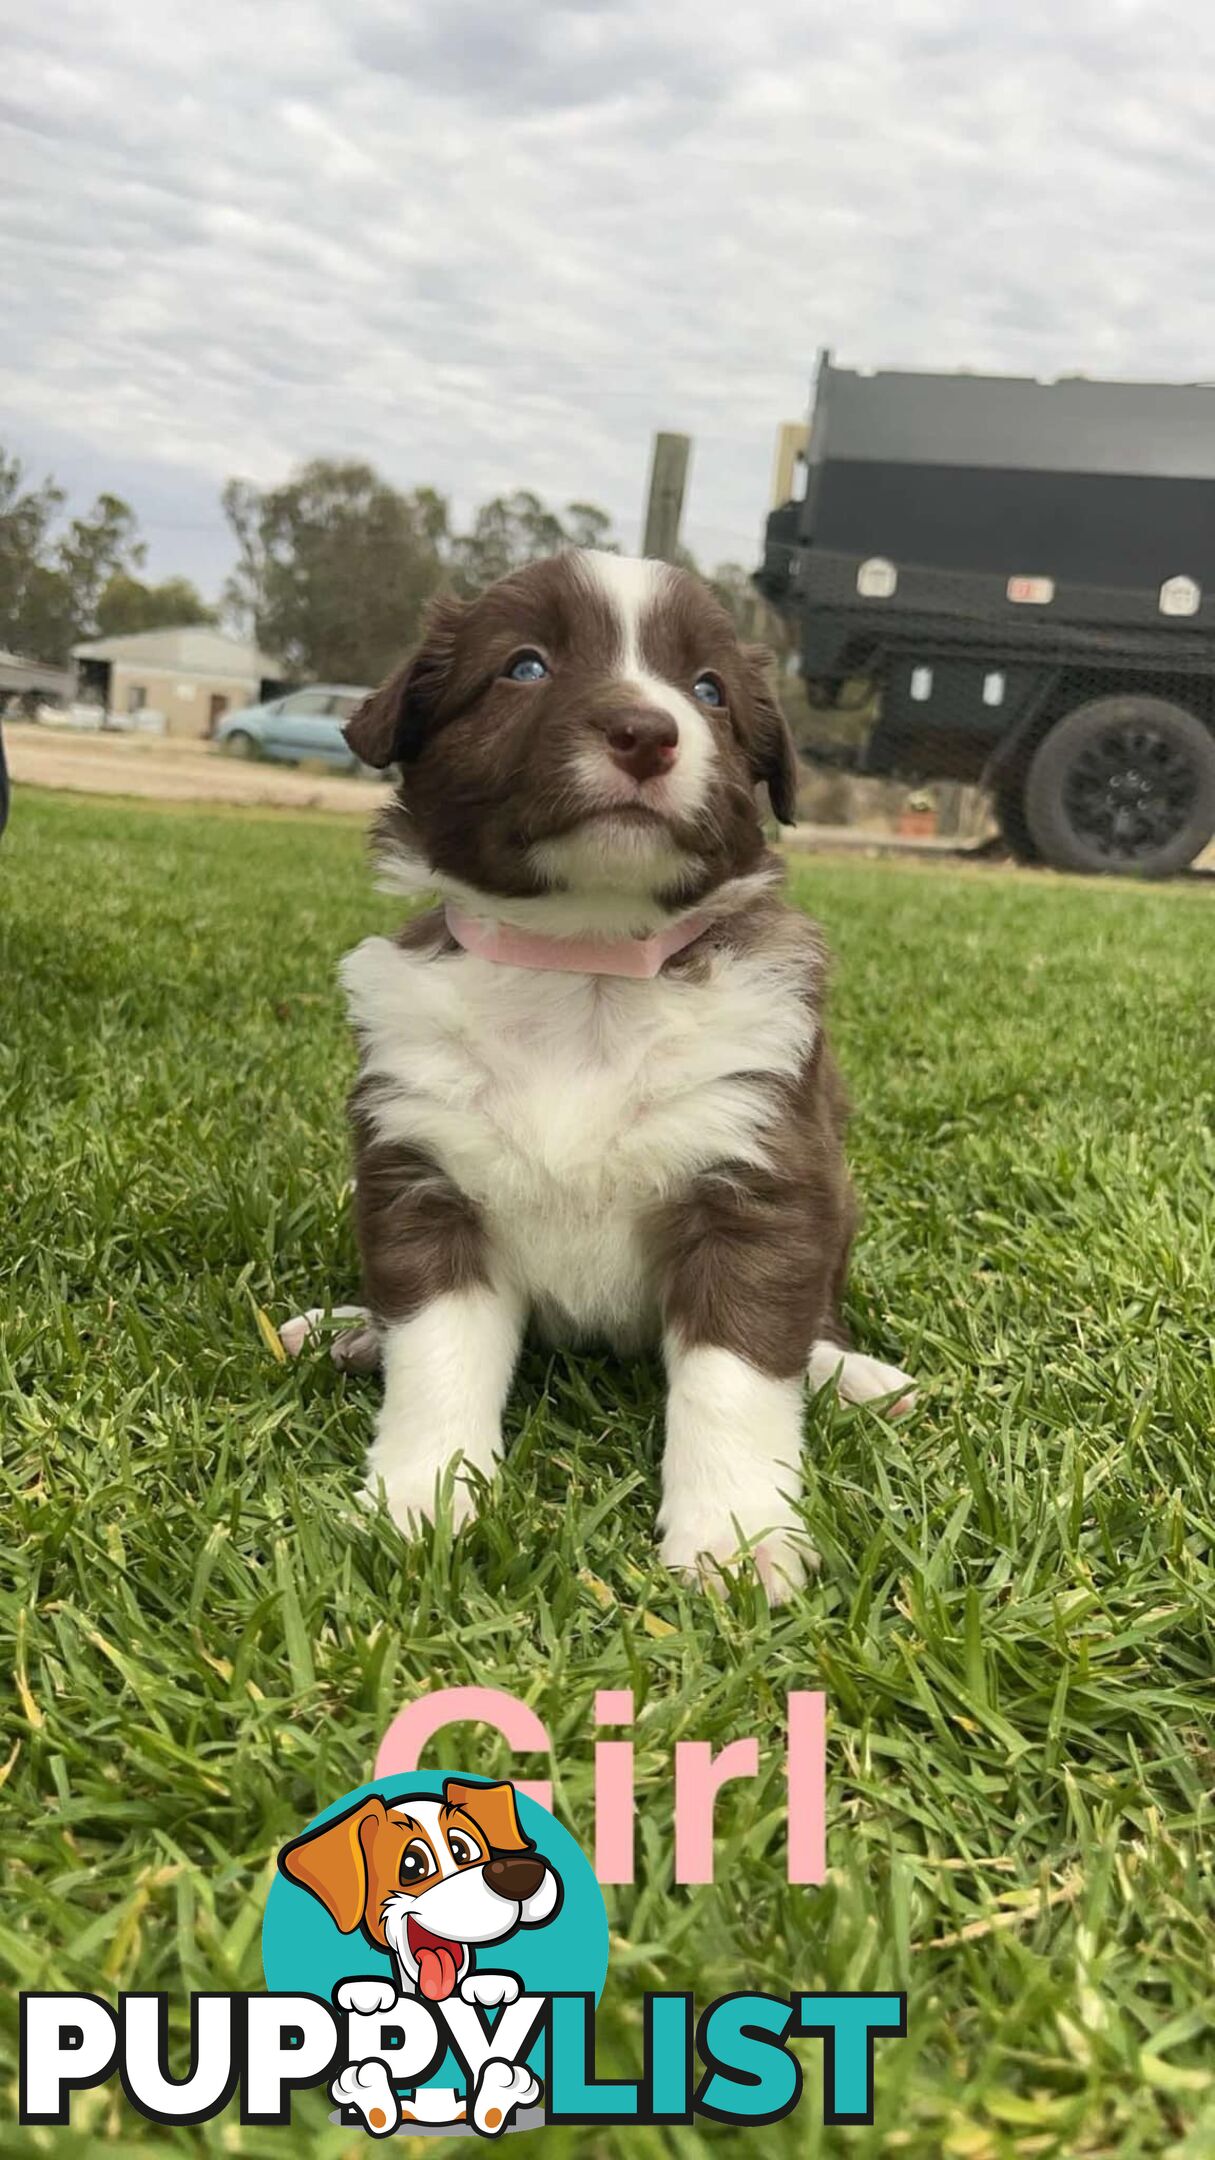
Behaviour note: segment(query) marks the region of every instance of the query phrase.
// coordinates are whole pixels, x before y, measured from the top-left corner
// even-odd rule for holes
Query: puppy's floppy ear
[[[456,634],[468,604],[449,594],[439,594],[428,605],[421,643],[410,659],[357,709],[343,731],[348,746],[365,764],[382,769],[390,764],[414,760],[433,731],[453,660]]]
[[[748,679],[750,717],[747,732],[753,779],[766,785],[775,817],[783,824],[795,824],[797,815],[798,761],[793,738],[769,682],[775,657],[765,646],[753,645],[742,648]]]
[[[365,1916],[368,1891],[368,1855],[375,1836],[387,1820],[383,1799],[374,1796],[291,1843],[280,1852],[278,1866],[289,1879],[305,1888],[325,1906],[341,1932],[347,1935],[359,1927]]]
[[[519,1820],[513,1787],[507,1782],[482,1786],[448,1778],[444,1784],[444,1799],[451,1804],[460,1806],[484,1832],[493,1852],[531,1851],[534,1842],[526,1837]]]

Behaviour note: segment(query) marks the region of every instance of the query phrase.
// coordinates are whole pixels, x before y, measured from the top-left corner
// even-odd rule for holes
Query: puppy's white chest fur
[[[555,1328],[631,1343],[647,1331],[654,1319],[642,1232],[648,1210],[675,1197],[700,1170],[725,1161],[763,1162],[773,1078],[796,1075],[812,1046],[814,1020],[786,955],[717,953],[706,981],[678,974],[646,981],[513,969],[461,953],[425,959],[383,938],[371,938],[346,957],[342,972],[352,1020],[363,1042],[365,1076],[376,1084],[371,1112],[379,1138],[418,1145],[480,1207],[500,1260],[542,1319]]]

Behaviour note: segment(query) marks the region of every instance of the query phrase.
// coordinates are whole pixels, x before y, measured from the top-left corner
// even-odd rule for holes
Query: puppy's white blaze
[[[679,724],[678,760],[663,784],[670,809],[681,816],[693,816],[704,806],[715,755],[712,728],[695,699],[646,667],[642,645],[642,627],[647,616],[658,606],[674,574],[667,564],[646,559],[623,557],[597,551],[588,551],[580,558],[594,586],[609,603],[620,630],[620,649],[614,672],[639,690],[644,702],[670,714]]]
[[[659,1515],[663,1557],[669,1566],[687,1573],[703,1559],[731,1561],[742,1541],[758,1540],[755,1558],[770,1594],[776,1600],[802,1579],[808,1553],[792,1498],[800,1493],[803,1391],[801,1378],[775,1379],[721,1347],[686,1348],[673,1332],[665,1343],[669,1386],[666,1445],[662,1469],[663,1498]]]
[[[600,550],[583,550],[575,557],[599,591],[610,603],[620,628],[622,641],[620,664],[625,667],[640,666],[640,625],[672,582],[674,573],[666,562],[644,557],[633,557]]]
[[[518,1293],[505,1285],[439,1295],[409,1320],[387,1326],[383,1342],[384,1396],[367,1465],[367,1493],[374,1502],[382,1485],[388,1509],[402,1528],[433,1516],[437,1482],[456,1455],[487,1477],[492,1475],[502,1448],[501,1419],[520,1342],[524,1313]],[[456,1521],[464,1518],[473,1506],[472,1496],[457,1478],[452,1507]]]

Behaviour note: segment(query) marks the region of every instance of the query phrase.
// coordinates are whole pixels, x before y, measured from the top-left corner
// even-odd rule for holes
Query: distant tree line
[[[401,493],[365,464],[315,459],[281,486],[262,492],[246,481],[230,481],[222,500],[237,541],[238,565],[224,593],[227,612],[250,627],[262,648],[283,658],[292,672],[335,681],[376,682],[389,672],[416,638],[426,600],[440,586],[470,596],[517,568],[569,546],[619,550],[610,515],[597,505],[575,500],[557,511],[528,489],[495,498],[478,508],[467,531],[454,530],[448,501],[429,487]],[[744,569],[726,564],[710,580],[743,627],[750,627],[756,600]]]
[[[0,449],[0,646],[58,665],[86,638],[226,619],[252,637],[294,677],[373,684],[391,670],[416,639],[426,601],[440,587],[471,595],[510,571],[568,545],[618,549],[609,513],[578,500],[555,510],[527,489],[496,498],[478,508],[466,530],[455,530],[448,501],[431,487],[399,491],[366,463],[316,459],[270,490],[233,478],[223,490],[222,504],[236,544],[236,566],[217,609],[209,606],[189,580],[178,576],[154,585],[139,577],[146,558],[134,510],[119,497],[103,493],[85,515],[64,519],[65,494],[51,479],[32,485],[18,460]],[[726,563],[709,580],[746,632],[755,628],[755,597],[744,569]]]
[[[175,623],[208,623],[218,619],[188,579],[174,578],[156,586],[144,583],[137,574],[146,557],[133,510],[119,497],[103,492],[86,514],[64,520],[65,493],[51,480],[30,484],[19,460],[0,449],[0,646],[51,664],[65,664],[74,645],[86,638]]]

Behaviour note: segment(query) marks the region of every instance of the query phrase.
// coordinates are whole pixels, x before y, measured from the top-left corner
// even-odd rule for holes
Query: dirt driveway
[[[310,771],[223,755],[204,742],[147,736],[60,731],[38,725],[5,723],[5,745],[13,783],[99,794],[114,794],[172,801],[197,801],[332,811],[366,819],[386,792],[381,784],[320,770]]]
[[[183,739],[67,731],[6,721],[5,742],[11,777],[16,787],[26,784],[85,793],[330,812],[366,820],[390,792],[384,782],[225,756],[206,743]],[[882,828],[822,826],[803,823],[782,837],[794,849],[850,853],[884,853],[948,862],[970,852],[951,839],[903,839]],[[1200,858],[1195,870],[1215,874],[1215,843]]]

